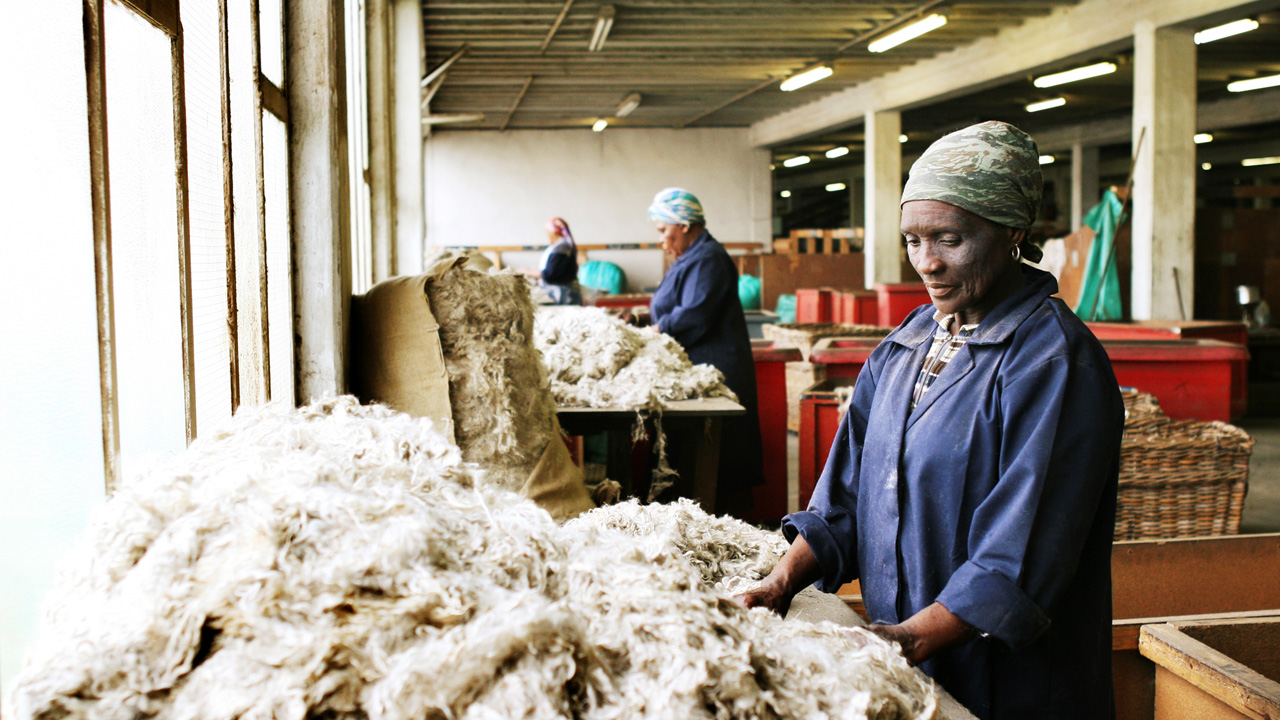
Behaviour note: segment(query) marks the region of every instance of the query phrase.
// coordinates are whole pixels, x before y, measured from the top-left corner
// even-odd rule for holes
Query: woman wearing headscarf
[[[828,592],[858,578],[874,634],[899,643],[904,653],[980,718],[1112,718],[1110,564],[1123,407],[1108,357],[1087,328],[1054,294],[1058,288],[1054,277],[1022,263],[1041,254],[1027,239],[1043,193],[1037,146],[1028,135],[1005,123],[987,122],[955,132],[935,142],[914,165],[903,193],[901,229],[911,262],[925,283],[933,304],[918,308],[877,348],[864,368],[809,507],[784,519],[784,532],[793,545],[760,589],[739,597],[745,604],[785,611],[793,594],[811,583]]]
[[[717,513],[736,513],[751,507],[751,487],[763,484],[761,448],[754,363],[745,318],[737,292],[738,271],[725,249],[708,233],[702,207],[695,195],[681,188],[667,188],[657,193],[647,212],[661,238],[665,254],[674,258],[650,304],[652,318],[660,331],[671,336],[683,346],[692,362],[711,364],[723,373],[726,383],[746,410],[745,415],[725,419],[722,423],[716,507]]]
[[[546,228],[549,245],[541,256],[539,270],[542,288],[547,292],[555,305],[582,305],[581,292],[577,282],[578,265],[577,260],[577,248],[567,222],[561,218],[555,217],[547,221]]]

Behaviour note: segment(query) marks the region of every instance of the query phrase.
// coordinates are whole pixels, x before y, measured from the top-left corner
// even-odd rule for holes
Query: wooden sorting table
[[[1116,720],[1164,720],[1177,717],[1198,718],[1269,717],[1264,715],[1239,715],[1157,714],[1156,663],[1139,649],[1143,627],[1167,623],[1178,625],[1262,622],[1264,618],[1280,617],[1280,533],[1270,534],[1116,542],[1112,553],[1113,643],[1112,660],[1116,701]],[[856,581],[842,586],[837,595],[865,618],[860,586]],[[1269,672],[1280,665],[1280,632],[1269,626],[1264,630],[1278,641],[1271,646],[1271,663],[1254,669]]]
[[[1185,718],[1212,720],[1248,720],[1280,717],[1280,613],[1265,618],[1186,621],[1142,626],[1140,640],[1140,653],[1155,664],[1154,699],[1154,720],[1178,720]]]
[[[668,436],[679,435],[681,439],[679,457],[669,457],[669,461],[680,477],[675,486],[677,494],[696,499],[707,512],[714,512],[720,441],[721,418],[745,414],[745,408],[722,397],[670,402],[661,414],[662,429]],[[648,487],[648,475],[637,478],[647,464],[633,462],[631,435],[638,412],[633,408],[591,408],[561,407],[556,411],[561,426],[568,435],[582,435],[609,432],[608,477],[622,484],[623,497],[633,496],[637,490]],[[652,429],[652,418],[645,423]]]

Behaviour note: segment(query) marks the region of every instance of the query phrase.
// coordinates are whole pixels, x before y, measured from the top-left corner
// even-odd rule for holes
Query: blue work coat
[[[917,308],[873,353],[856,381],[853,398],[807,510],[784,518],[786,537],[805,536],[824,574],[816,586],[829,593],[857,577],[871,621],[896,625],[937,601],[985,636],[923,662],[922,668],[980,718],[1111,718],[1114,713],[1111,680],[1111,551],[1124,409],[1108,357],[1088,329],[1054,294],[1058,284],[1049,274],[1024,266],[1027,286],[989,313],[912,411],[913,387],[937,327],[932,306]]]
[[[692,362],[710,364],[722,372],[727,385],[737,396],[747,415],[726,419],[722,424],[719,474],[720,488],[747,487],[763,484],[761,443],[757,405],[757,392],[754,362],[744,314],[737,292],[738,274],[735,264],[723,247],[706,230],[671,264],[650,303],[652,317],[659,330],[675,339],[685,350]]]

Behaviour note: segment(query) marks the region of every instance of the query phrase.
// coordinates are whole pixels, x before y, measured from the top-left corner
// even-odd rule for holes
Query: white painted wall
[[[426,143],[427,246],[464,245],[545,245],[544,224],[553,215],[566,218],[579,244],[653,243],[659,239],[645,212],[654,194],[666,186],[682,186],[697,195],[703,204],[711,233],[722,242],[769,242],[771,213],[768,151],[750,148],[747,129],[650,130],[611,128],[599,133],[581,130],[484,132],[476,131],[444,131],[435,133]],[[627,273],[630,291],[659,282],[664,261],[658,250],[599,251],[591,257],[619,263]],[[514,253],[503,261],[520,268],[525,255]]]
[[[0,97],[21,98],[0,115],[0,137],[5,138],[6,158],[0,165],[0,213],[6,220],[0,247],[0,267],[6,268],[0,289],[0,404],[0,682],[6,698],[26,648],[34,639],[40,601],[53,580],[55,566],[71,542],[82,532],[89,510],[103,500],[104,484],[94,274],[81,7],[79,3],[11,3],[0,29]]]

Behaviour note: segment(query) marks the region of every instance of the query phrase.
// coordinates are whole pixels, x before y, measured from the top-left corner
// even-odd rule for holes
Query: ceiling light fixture
[[[619,118],[625,117],[635,110],[641,104],[642,98],[641,93],[631,93],[625,98],[617,108],[614,115]]]
[[[1259,27],[1258,21],[1246,18],[1196,32],[1193,37],[1194,43],[1200,45],[1254,30]]]
[[[1280,75],[1273,75],[1251,79],[1233,82],[1227,85],[1228,92],[1243,92],[1271,87],[1280,86]]]
[[[900,134],[898,137],[898,142],[901,144],[905,144],[909,139],[906,134]]]
[[[1055,161],[1055,157],[1052,155],[1040,155],[1038,159],[1040,165],[1044,165],[1053,164]]]
[[[1214,137],[1211,133],[1198,133],[1193,136],[1193,140],[1195,144],[1205,144],[1213,141]]]
[[[1027,112],[1032,113],[1063,106],[1066,102],[1065,98],[1059,97],[1048,100],[1032,103],[1025,106]]]
[[[1081,67],[1036,78],[1033,82],[1034,86],[1040,88],[1047,88],[1113,73],[1117,71],[1117,64],[1110,62],[1103,62]]]
[[[789,168],[801,166],[810,162],[810,157],[806,155],[799,155],[801,156],[796,156],[783,161],[783,166]]]
[[[846,184],[842,182],[838,182],[825,185],[826,191],[831,192],[837,192],[843,190],[847,188]]]
[[[600,8],[595,19],[593,33],[588,46],[588,51],[594,52],[601,50],[608,36],[613,24],[615,15],[615,8],[611,5],[603,5]]]
[[[848,147],[843,146],[839,146],[826,151],[825,156],[829,159],[836,159],[848,155],[850,151]]]
[[[592,126],[592,131],[598,133],[603,131],[608,125],[608,121],[602,118],[597,120]]]
[[[787,79],[781,83],[780,88],[783,91],[792,91],[824,79],[832,75],[834,70],[824,65],[818,66],[804,71]]]
[[[902,44],[943,26],[947,23],[946,16],[939,14],[933,14],[890,34],[880,38],[868,44],[867,49],[873,53],[880,53]]]
[[[1241,165],[1247,167],[1251,167],[1278,164],[1280,164],[1280,156],[1271,156],[1267,157],[1262,157],[1245,159],[1241,161]]]
[[[792,194],[790,190],[783,190],[779,193],[781,198],[790,198]]]

